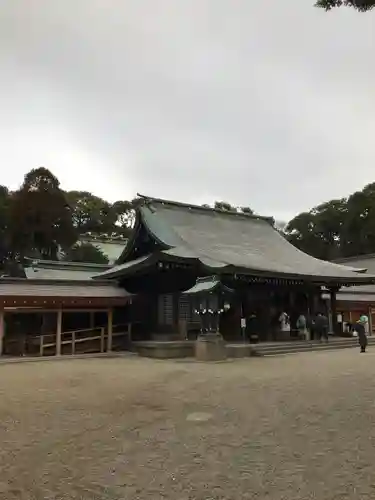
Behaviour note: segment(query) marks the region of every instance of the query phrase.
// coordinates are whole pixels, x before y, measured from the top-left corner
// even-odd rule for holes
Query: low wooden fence
[[[108,346],[108,332],[107,327],[97,327],[94,328],[65,331],[61,332],[61,354],[79,354],[99,352],[102,353],[107,352]],[[56,354],[57,350],[57,333],[47,333],[33,336],[25,335],[20,335],[12,339],[8,338],[5,345],[7,354],[14,355],[36,355],[43,356]],[[112,330],[112,335],[111,350],[125,349],[129,347],[131,342],[131,323],[127,323],[120,325],[113,325]]]

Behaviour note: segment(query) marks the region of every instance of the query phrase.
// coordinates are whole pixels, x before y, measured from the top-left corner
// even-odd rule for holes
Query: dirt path
[[[276,499],[375,499],[375,351],[360,355],[356,349],[333,352],[312,353],[265,359],[257,358],[211,365],[180,361],[155,361],[137,358],[80,360],[55,362],[27,363],[0,366],[0,498],[5,500],[34,499],[134,500],[141,499],[205,500]]]

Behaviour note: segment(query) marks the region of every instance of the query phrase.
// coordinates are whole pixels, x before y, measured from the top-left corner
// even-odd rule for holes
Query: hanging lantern
[[[191,295],[193,299],[195,307],[194,311],[199,315],[201,322],[201,333],[215,332],[219,333],[219,318],[222,313],[230,309],[230,302],[224,298],[233,292],[233,291],[221,283],[220,279],[214,276],[214,277],[201,278],[197,280],[196,285],[184,293],[187,295]]]

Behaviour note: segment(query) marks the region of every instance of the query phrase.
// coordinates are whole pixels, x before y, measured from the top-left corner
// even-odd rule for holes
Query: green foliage
[[[93,245],[78,243],[79,237],[88,234],[104,237],[129,237],[133,228],[135,217],[135,208],[140,200],[120,201],[112,204],[86,191],[72,191],[65,193],[60,187],[59,181],[47,168],[37,168],[26,174],[22,186],[13,194],[4,186],[0,186],[0,270],[4,271],[12,263],[17,264],[26,257],[56,260],[61,249],[65,254],[65,258],[72,261],[84,262],[108,263],[107,257]]]
[[[375,0],[317,0],[315,5],[320,8],[327,10],[327,11],[333,9],[331,8],[346,6],[354,8],[361,12],[368,11],[375,7]]]
[[[84,234],[89,232],[99,234],[110,234],[114,231],[117,215],[112,205],[101,198],[94,195],[88,192],[82,191],[71,191],[66,193],[67,200],[72,212],[72,219],[74,227],[77,229],[78,234]]]
[[[27,254],[47,259],[56,259],[59,247],[65,248],[71,246],[77,239],[77,235],[72,223],[72,214],[64,193],[60,188],[58,179],[48,170],[44,168],[39,168],[30,171],[24,178],[24,182],[20,189],[14,193],[11,198],[9,217],[9,236],[13,257],[22,257]]]
[[[135,198],[130,201],[118,201],[113,204],[112,208],[115,214],[115,225],[113,231],[115,234],[124,236],[128,237],[130,234],[134,225],[135,219],[135,209],[140,202],[140,198]]]
[[[216,201],[214,204],[214,208],[218,210],[234,212],[237,212],[251,215],[252,214],[254,213],[252,209],[249,207],[242,207],[238,208],[225,201]]]
[[[240,210],[242,213],[250,215],[254,214],[253,210],[249,207],[241,207]]]
[[[9,230],[9,223],[10,207],[11,197],[8,188],[4,186],[0,186],[0,268],[2,268],[4,264],[7,260],[9,256],[10,251]]]
[[[64,260],[70,262],[80,262],[102,264],[108,264],[109,261],[106,255],[98,248],[94,245],[89,243],[77,243],[70,248],[70,249],[66,251],[64,256]]]
[[[230,203],[223,201],[216,201],[214,204],[214,208],[218,210],[227,211],[236,211],[236,208],[231,205]]]
[[[327,202],[316,207],[309,212],[299,214],[287,225],[285,232],[290,242],[303,251],[319,258],[328,259],[358,255],[375,252],[375,183],[367,185],[362,191],[354,193],[347,198]]]

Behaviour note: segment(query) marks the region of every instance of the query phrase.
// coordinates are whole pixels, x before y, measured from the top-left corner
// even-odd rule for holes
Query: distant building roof
[[[118,287],[111,282],[107,281],[88,281],[84,280],[80,282],[77,280],[69,281],[53,280],[49,279],[41,280],[33,280],[21,278],[0,278],[0,297],[10,296],[19,297],[65,297],[70,298],[74,297],[83,298],[127,298],[131,296],[125,289]]]
[[[103,252],[103,254],[107,256],[110,264],[115,264],[118,259],[124,250],[128,241],[127,238],[121,236],[113,237],[115,236],[110,237],[108,236],[106,237],[101,235],[97,236],[91,233],[82,236],[78,239],[82,243],[88,243],[96,247]]]
[[[76,280],[80,281],[85,280],[90,280],[95,275],[107,270],[112,266],[108,265],[87,263],[80,263],[59,261],[37,260],[26,259],[28,264],[24,269],[27,278],[37,280]]]
[[[366,268],[370,273],[375,273],[375,253],[370,253],[372,254],[367,254],[336,259],[333,262],[344,265],[347,265],[357,267]]]
[[[352,286],[342,290],[337,294],[337,299],[341,301],[350,301],[375,302],[375,285],[365,285],[363,286]],[[345,265],[364,268],[371,274],[375,274],[375,253],[367,254],[337,259],[334,262]]]

